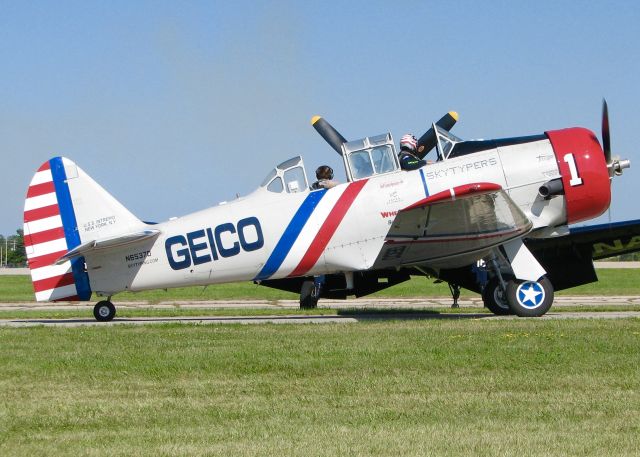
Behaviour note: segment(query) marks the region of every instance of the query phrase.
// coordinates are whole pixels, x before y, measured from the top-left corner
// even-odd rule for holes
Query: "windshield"
[[[395,155],[392,145],[387,144],[354,152],[349,155],[348,160],[349,165],[353,179],[362,179],[377,174],[387,173],[397,169]]]
[[[450,132],[436,125],[436,129],[438,141],[438,146],[439,158],[447,158],[456,144],[462,141],[462,140],[454,135]]]
[[[354,179],[359,179],[367,177],[373,175],[373,168],[370,155],[369,154],[369,150],[365,150],[352,153],[349,157],[349,162],[352,175]]]
[[[376,173],[380,174],[389,172],[395,169],[394,153],[390,145],[384,145],[386,146],[375,147],[371,152],[371,156],[375,169]]]
[[[392,137],[390,133],[386,133],[348,142],[342,143],[342,153],[348,179],[351,181],[370,177],[370,176],[394,172],[400,170],[398,159]]]
[[[265,187],[269,191],[275,193],[280,193],[284,192],[291,193],[303,192],[309,189],[303,162],[301,157],[298,156],[281,163],[275,168],[270,171],[262,182],[261,187]]]

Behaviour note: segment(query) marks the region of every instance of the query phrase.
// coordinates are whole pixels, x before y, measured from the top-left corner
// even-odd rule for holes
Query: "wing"
[[[532,223],[499,185],[490,183],[477,183],[456,187],[428,197],[400,211],[393,222],[373,268],[387,268],[402,265],[428,264],[435,267],[453,268],[471,263],[495,246],[526,234],[531,230]]]
[[[640,220],[632,220],[618,223],[594,225],[585,227],[571,228],[567,235],[547,238],[532,238],[525,240],[527,246],[547,271],[555,289],[560,290],[596,281],[597,277],[591,261],[632,252],[640,251]]]
[[[527,245],[537,257],[541,258],[547,262],[564,259],[577,256],[588,261],[601,259],[633,252],[640,251],[640,219],[622,222],[603,224],[590,226],[571,228],[567,235],[547,238],[533,238],[525,240]]]
[[[593,260],[597,260],[609,257],[633,252],[640,251],[640,220],[632,220],[623,222],[604,224],[584,227],[572,228],[567,238],[571,243],[590,246]]]

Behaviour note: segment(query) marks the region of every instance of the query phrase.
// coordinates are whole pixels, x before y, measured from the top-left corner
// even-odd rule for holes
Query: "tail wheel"
[[[105,300],[97,303],[94,307],[93,313],[96,320],[102,322],[112,321],[116,313],[116,309],[114,305],[109,301]]]
[[[495,276],[486,284],[482,292],[482,298],[485,306],[495,315],[512,315],[513,313],[509,305],[506,292],[501,289],[499,279]]]
[[[507,299],[510,307],[513,313],[521,317],[539,317],[545,314],[550,308],[554,299],[554,291],[553,286],[547,277],[545,275],[537,281],[526,281],[514,279],[508,282],[507,287]]]
[[[302,283],[300,298],[300,309],[316,309],[319,298],[319,294],[315,284],[313,280],[307,280]]]

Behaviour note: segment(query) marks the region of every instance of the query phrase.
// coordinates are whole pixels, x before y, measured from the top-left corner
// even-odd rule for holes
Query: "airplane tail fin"
[[[83,257],[78,257],[59,263],[55,263],[65,254],[82,244],[95,239],[112,237],[122,233],[137,229],[145,225],[73,162],[65,157],[55,157],[41,165],[30,182],[26,197],[24,211],[24,242],[37,301],[58,301],[89,300],[92,292]]]

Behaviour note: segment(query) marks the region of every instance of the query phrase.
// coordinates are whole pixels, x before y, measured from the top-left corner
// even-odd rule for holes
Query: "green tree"
[[[640,260],[640,252],[634,252],[632,253],[624,254],[620,256],[619,255],[619,260],[622,261],[636,261]]]
[[[15,235],[11,235],[6,238],[0,235],[0,245],[2,248],[2,264],[5,264],[10,267],[23,267],[27,265],[26,251],[24,245],[24,235],[22,229],[18,229]]]

